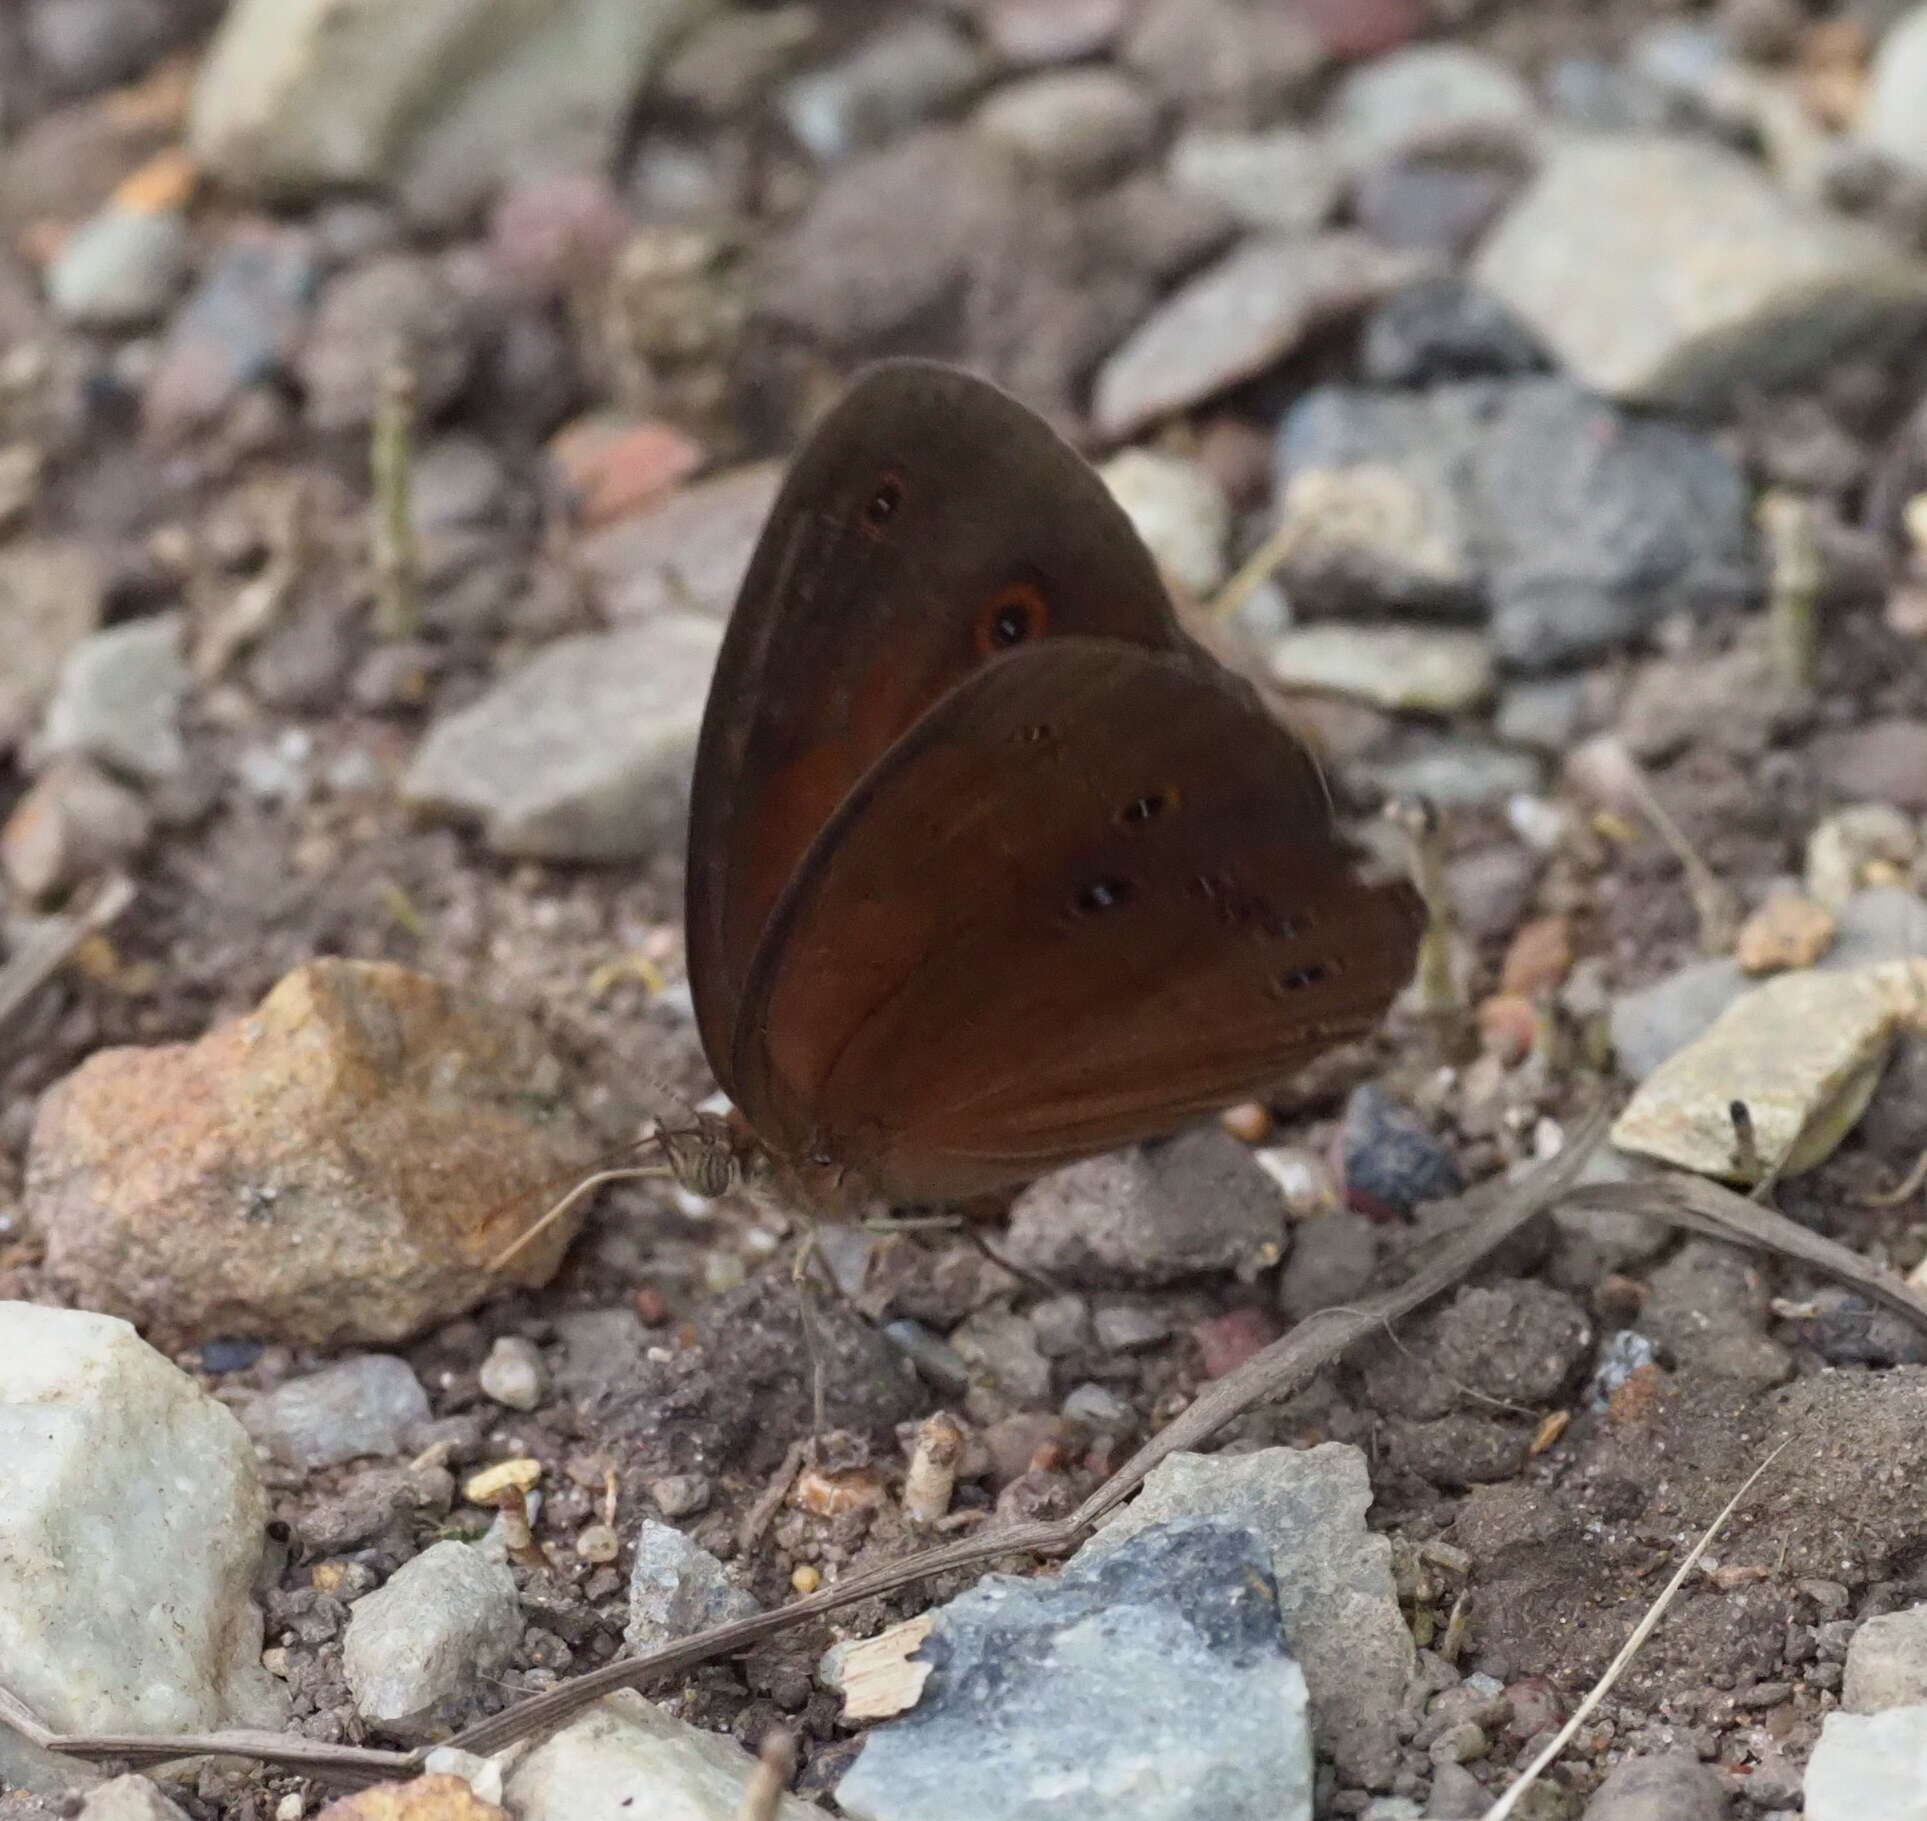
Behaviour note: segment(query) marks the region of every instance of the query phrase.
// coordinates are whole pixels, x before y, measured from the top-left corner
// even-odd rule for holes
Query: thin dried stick
[[[417,385],[413,370],[398,351],[381,374],[371,435],[370,465],[373,497],[371,539],[377,590],[376,623],[382,637],[393,640],[415,637],[420,625],[419,587],[420,561],[412,508],[412,453]]]
[[[74,913],[39,920],[0,970],[0,1030],[9,1022],[41,985],[51,978],[86,938],[112,923],[132,902],[136,891],[128,879],[117,874],[106,881],[86,908]]]
[[[1785,1441],[1758,1466],[1709,1525],[1608,1666],[1565,1723],[1509,1789],[1483,1815],[1480,1821],[1504,1821],[1513,1814],[1521,1798],[1563,1751],[1641,1649],[1677,1593],[1731,1515],[1790,1443]]]

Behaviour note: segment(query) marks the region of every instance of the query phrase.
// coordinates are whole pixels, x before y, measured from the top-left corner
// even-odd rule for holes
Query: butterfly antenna
[[[489,1260],[486,1268],[491,1272],[500,1271],[585,1196],[612,1182],[670,1176],[676,1172],[666,1163],[599,1168],[580,1180],[505,1248]],[[651,1145],[666,1148],[665,1136],[657,1129],[612,1155],[619,1156]]]

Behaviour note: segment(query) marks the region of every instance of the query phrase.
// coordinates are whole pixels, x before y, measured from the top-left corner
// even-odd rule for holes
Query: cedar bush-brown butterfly
[[[1097,474],[1039,418],[991,385],[939,365],[901,360],[868,370],[821,425],[791,468],[749,565],[709,693],[694,778],[687,897],[688,968],[701,1038],[713,1071],[755,1137],[733,1159],[757,1155],[807,1201],[862,1193],[908,1202],[965,1198],[1170,1129],[1263,1089],[1333,1043],[1368,1031],[1409,976],[1423,916],[1406,882],[1374,878],[1338,834],[1316,761],[1256,696],[1181,631],[1150,555]],[[675,1173],[716,1184],[692,1151]]]

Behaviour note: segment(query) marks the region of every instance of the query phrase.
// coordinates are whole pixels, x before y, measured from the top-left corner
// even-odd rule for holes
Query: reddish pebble
[[[1573,960],[1570,924],[1564,916],[1535,917],[1520,926],[1509,946],[1502,969],[1501,991],[1531,996],[1549,989],[1564,981]]]
[[[1277,1318],[1266,1310],[1245,1307],[1197,1325],[1193,1330],[1200,1352],[1202,1370],[1208,1379],[1217,1379],[1231,1372],[1268,1346],[1282,1331]]]
[[[1427,27],[1426,8],[1417,0],[1296,0],[1296,12],[1316,33],[1326,53],[1336,60],[1358,60],[1374,57],[1404,44]]]
[[[707,456],[702,446],[670,425],[655,421],[630,426],[591,416],[567,426],[551,440],[548,453],[563,477],[578,523],[589,529],[632,515],[651,504],[701,468]]]
[[[1477,1026],[1482,1050],[1497,1057],[1508,1066],[1515,1065],[1531,1053],[1537,1041],[1540,1021],[1538,1012],[1531,1000],[1518,993],[1502,993],[1484,1000],[1477,1009]]]
[[[1511,1712],[1505,1727],[1508,1736],[1521,1740],[1535,1737],[1559,1725],[1564,1717],[1558,1690],[1548,1678],[1530,1675],[1507,1686],[1503,1694]]]
[[[489,245],[501,269],[538,291],[561,293],[596,282],[606,273],[635,226],[623,202],[606,178],[582,173],[558,173],[517,185],[505,194],[495,208],[489,223]]]
[[[1272,1134],[1273,1122],[1269,1109],[1260,1102],[1246,1102],[1227,1109],[1220,1115],[1220,1123],[1225,1131],[1247,1145],[1260,1145]]]
[[[659,1290],[652,1285],[644,1284],[636,1288],[632,1296],[632,1302],[637,1314],[646,1326],[655,1327],[666,1325],[670,1317],[669,1307]]]

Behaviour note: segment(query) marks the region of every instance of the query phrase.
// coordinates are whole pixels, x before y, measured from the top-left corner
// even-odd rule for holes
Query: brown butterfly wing
[[[990,384],[943,366],[903,360],[870,369],[826,418],[790,470],[748,568],[712,682],[697,758],[691,816],[687,916],[690,975],[703,1042],[719,1081],[740,1101],[729,1058],[743,984],[769,914],[809,845],[850,788],[927,707],[1011,643],[1062,633],[1100,635],[1155,649],[1186,649],[1152,559],[1099,478],[1042,420]]]
[[[1300,1061],[1373,1025],[1410,973],[1422,920],[1416,896],[1403,881],[1372,881],[1337,835],[1315,762],[1241,683],[1203,659],[1075,638],[1032,646],[978,671],[929,712],[871,773],[822,832],[778,909],[751,971],[733,1062],[742,1094],[777,1153],[846,1167],[867,1186],[905,1201],[974,1194],[1146,1136],[1273,1085]]]

